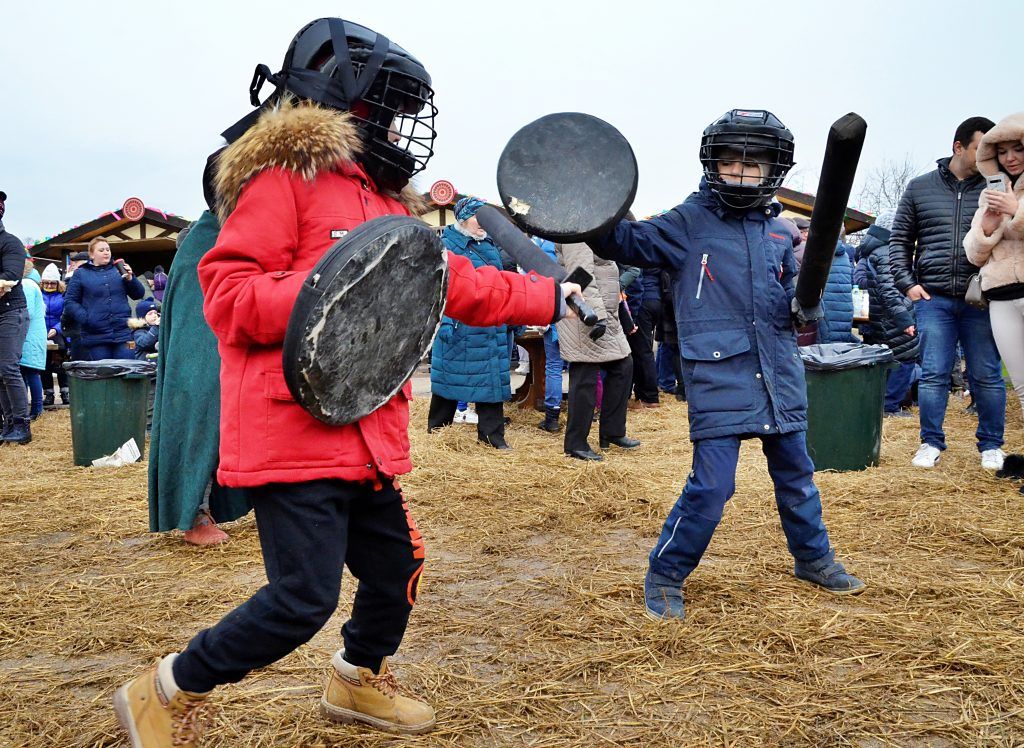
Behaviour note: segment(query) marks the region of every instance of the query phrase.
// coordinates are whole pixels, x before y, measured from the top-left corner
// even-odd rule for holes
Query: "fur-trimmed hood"
[[[313,181],[319,173],[331,170],[346,162],[358,162],[364,147],[359,129],[350,113],[331,109],[307,102],[297,103],[286,100],[264,112],[253,127],[222,152],[218,160],[214,187],[217,200],[217,215],[222,225],[234,209],[242,189],[249,180],[266,169],[280,168],[302,176],[307,181]],[[413,215],[421,215],[425,207],[422,199],[410,182],[399,194],[387,193],[403,203]]]
[[[1018,141],[1024,142],[1024,111],[1006,117],[984,134],[978,146],[976,159],[979,172],[985,176],[995,175],[1001,172],[997,159],[996,146],[999,142]],[[1019,193],[1024,191],[1024,175],[1020,175],[1013,186],[1013,191]]]

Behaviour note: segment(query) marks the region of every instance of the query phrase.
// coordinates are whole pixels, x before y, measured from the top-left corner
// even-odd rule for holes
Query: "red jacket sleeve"
[[[490,265],[475,269],[468,258],[448,252],[449,278],[445,315],[469,325],[483,327],[506,324],[521,325],[544,325],[552,323],[556,310],[556,293],[561,294],[553,279],[533,273],[523,274],[500,271]]]
[[[297,212],[289,175],[281,169],[270,169],[258,174],[242,190],[235,209],[226,220],[215,245],[202,259],[198,268],[200,282],[204,295],[204,314],[213,331],[222,342],[236,346],[281,344],[293,306],[308,272],[291,270],[298,244]]]

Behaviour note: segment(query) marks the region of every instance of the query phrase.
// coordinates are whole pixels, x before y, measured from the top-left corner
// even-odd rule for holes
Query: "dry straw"
[[[430,437],[425,432],[426,402],[415,401],[411,433],[416,470],[402,482],[429,546],[420,603],[394,667],[405,687],[428,698],[438,711],[438,729],[429,736],[403,739],[323,721],[316,711],[322,680],[352,596],[353,581],[345,577],[341,610],[313,641],[276,665],[217,692],[210,746],[680,746],[1011,746],[1024,744],[1024,499],[1013,485],[981,471],[973,444],[974,422],[953,399],[948,422],[951,447],[933,472],[907,467],[917,445],[917,419],[886,421],[882,467],[858,473],[818,474],[831,539],[850,569],[867,580],[870,589],[858,598],[834,598],[795,580],[773,503],[771,484],[756,441],[743,446],[737,492],[704,561],[687,583],[688,621],[662,626],[642,616],[641,584],[646,555],[685,478],[691,454],[683,404],[630,415],[630,432],[645,442],[637,453],[612,451],[602,465],[564,459],[560,439],[535,429],[537,415],[516,410],[508,438],[516,450],[505,454],[477,445],[472,427],[457,426]],[[230,525],[231,543],[205,551],[183,545],[180,534],[148,535],[145,466],[100,470],[72,468],[67,414],[45,413],[30,446],[0,448],[0,746],[123,746],[109,701],[116,686],[239,603],[264,581],[253,519]],[[1010,448],[1022,448],[1017,400],[1010,405]]]

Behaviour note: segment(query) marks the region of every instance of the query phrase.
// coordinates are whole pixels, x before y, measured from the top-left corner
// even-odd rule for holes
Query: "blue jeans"
[[[660,390],[669,394],[675,394],[678,385],[677,370],[682,366],[676,366],[674,359],[678,359],[680,354],[677,339],[673,336],[665,336],[670,337],[659,344],[656,354],[656,362],[658,385]]]
[[[553,325],[544,333],[543,337],[545,356],[545,391],[544,404],[545,408],[560,409],[562,401],[562,383],[563,361],[560,355],[560,349]]]
[[[886,413],[895,413],[899,411],[902,403],[914,382],[918,377],[917,371],[918,367],[915,362],[904,362],[897,368],[890,371],[887,378],[884,409]]]
[[[918,331],[921,337],[922,375],[918,390],[920,410],[920,440],[941,450],[946,450],[945,436],[942,428],[947,405],[957,341],[962,346],[970,380],[970,387],[978,413],[977,444],[979,452],[999,448],[1003,443],[1006,401],[1006,388],[1002,377],[999,354],[992,333],[988,312],[971,307],[962,299],[935,295],[931,299],[914,302]]]
[[[694,441],[693,467],[682,494],[667,517],[658,541],[649,558],[651,571],[681,583],[698,564],[722,516],[725,504],[735,491],[735,478],[740,446],[739,436],[728,436]],[[761,437],[762,446],[774,484],[777,507],[790,552],[799,561],[812,561],[824,557],[830,550],[828,535],[823,522],[820,496],[813,480],[814,467],[807,453],[805,431]]]
[[[31,402],[28,411],[29,418],[34,418],[41,414],[43,409],[43,397],[41,371],[37,369],[30,368],[22,366],[21,369],[22,378],[31,396]]]
[[[28,314],[26,308],[12,308],[0,312],[0,411],[5,422],[29,417],[25,384],[21,376],[20,361],[24,342],[29,323]]]

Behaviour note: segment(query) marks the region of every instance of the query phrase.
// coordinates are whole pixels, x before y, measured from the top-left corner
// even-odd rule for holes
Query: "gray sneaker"
[[[658,620],[676,619],[681,620],[685,618],[685,605],[682,590],[682,583],[673,580],[665,576],[648,571],[644,582],[645,604],[646,613],[651,617]]]
[[[814,561],[795,561],[794,573],[797,578],[819,586],[837,595],[857,594],[863,591],[866,587],[865,583],[847,572],[841,562],[836,561],[834,551],[830,550],[825,556]]]

